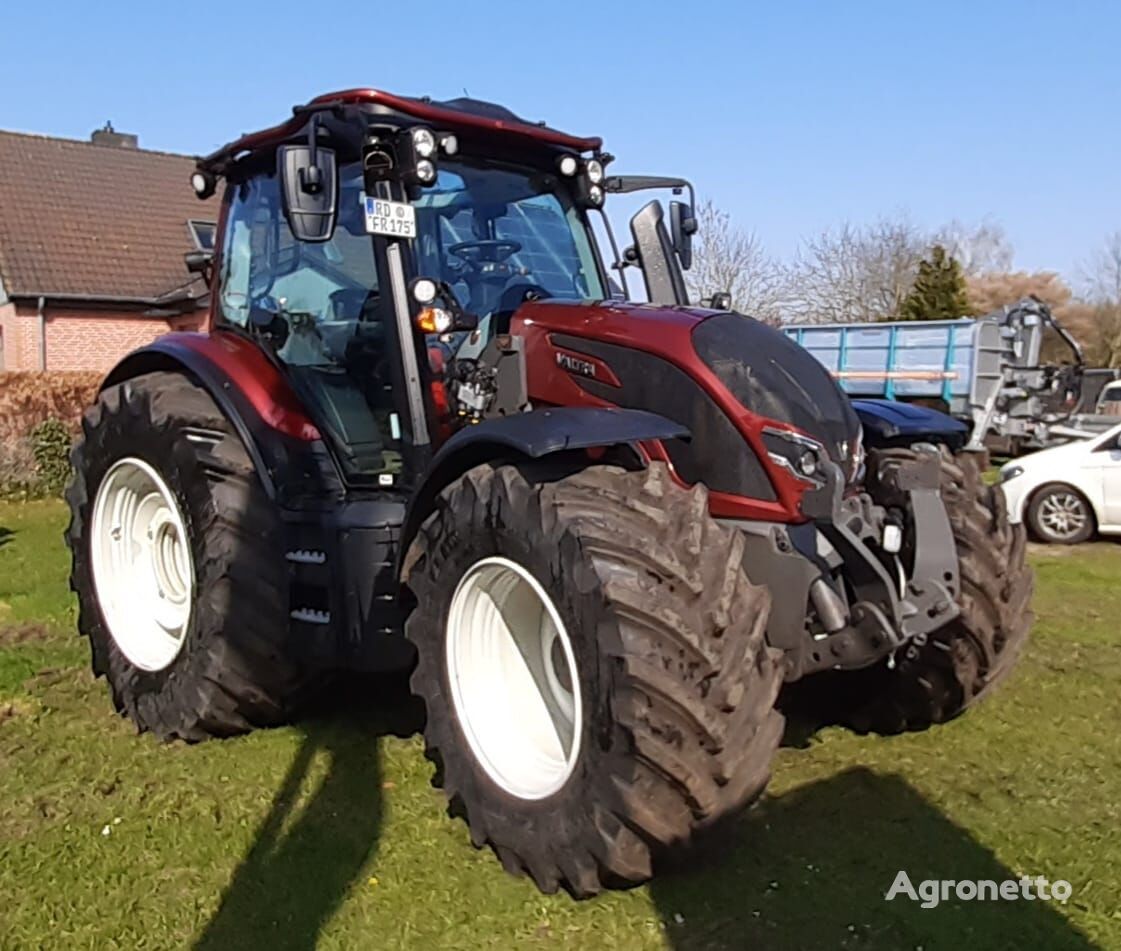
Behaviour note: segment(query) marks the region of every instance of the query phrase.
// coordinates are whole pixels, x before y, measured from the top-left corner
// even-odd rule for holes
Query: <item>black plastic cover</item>
[[[640,350],[557,333],[553,338],[556,345],[572,352],[592,355],[606,362],[622,384],[620,388],[585,377],[571,377],[580,387],[609,402],[654,413],[681,424],[693,436],[690,442],[672,438],[662,441],[676,471],[687,484],[703,482],[712,490],[773,502],[777,496],[762,464],[730,419],[692,376],[657,356]]]
[[[810,353],[779,331],[751,318],[735,313],[714,315],[698,324],[692,335],[695,349],[700,357],[738,401],[749,411],[767,419],[791,424],[821,442],[832,459],[847,472],[849,455],[855,447],[860,425],[848,398],[823,366]]]

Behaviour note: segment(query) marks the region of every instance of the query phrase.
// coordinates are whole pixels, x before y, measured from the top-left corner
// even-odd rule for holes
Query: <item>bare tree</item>
[[[1107,237],[1102,247],[1092,258],[1084,269],[1083,278],[1089,303],[1082,314],[1083,324],[1081,336],[1087,346],[1087,355],[1091,363],[1112,367],[1121,366],[1121,231],[1117,231]]]
[[[781,318],[781,269],[766,253],[756,235],[735,226],[729,214],[717,208],[712,201],[706,199],[699,203],[696,210],[698,223],[693,266],[685,275],[690,298],[696,302],[717,292],[726,291],[731,295],[734,309],[768,323],[777,324]]]
[[[914,281],[918,265],[929,245],[929,240],[905,218],[883,218],[861,228],[847,223],[804,242],[786,273],[786,309],[791,320],[802,322],[848,322],[888,320],[896,316]]]
[[[1121,231],[1117,231],[1107,237],[1102,248],[1093,256],[1088,264],[1083,270],[1083,281],[1086,286],[1087,296],[1092,300],[1100,303],[1109,302],[1121,304]]]
[[[936,231],[931,240],[931,244],[939,244],[946,248],[948,254],[956,260],[967,278],[986,273],[1011,271],[1014,254],[1003,227],[994,221],[986,219],[975,225],[967,225],[956,218]]]

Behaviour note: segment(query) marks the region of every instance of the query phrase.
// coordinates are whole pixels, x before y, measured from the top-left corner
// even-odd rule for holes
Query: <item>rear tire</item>
[[[987,461],[983,454],[963,453],[955,456],[943,448],[941,456],[941,494],[950,519],[958,554],[961,589],[956,598],[962,613],[944,627],[930,634],[923,645],[912,643],[898,652],[894,669],[883,662],[863,670],[823,674],[799,684],[797,693],[814,709],[825,711],[824,719],[846,725],[860,733],[895,734],[923,729],[951,720],[976,703],[1007,677],[1027,642],[1032,619],[1029,605],[1033,587],[1032,570],[1025,564],[1026,535],[1022,525],[1010,525],[1001,489],[984,485],[981,476]],[[871,465],[895,465],[917,458],[911,449],[879,450]],[[877,485],[874,475],[871,484],[874,499]]]
[[[1049,483],[1042,486],[1033,493],[1026,512],[1027,521],[1034,535],[1043,542],[1054,544],[1078,544],[1089,540],[1095,532],[1095,520],[1092,507],[1083,494],[1073,487],[1063,483]]]
[[[704,488],[682,489],[672,481],[665,466],[634,472],[603,466],[565,475],[536,466],[479,466],[446,488],[408,551],[404,576],[418,603],[405,628],[420,657],[411,684],[427,706],[426,745],[453,814],[466,818],[474,845],[490,844],[508,871],[529,874],[546,893],[562,886],[578,897],[647,880],[659,851],[687,843],[700,831],[755,799],[765,786],[784,722],[773,706],[781,681],[780,655],[765,645],[764,630],[770,602],[767,590],[751,585],[742,569],[743,538],[709,518]],[[512,604],[493,577],[477,579],[505,564],[511,587],[523,572],[538,586],[570,645],[576,684],[576,734],[563,756],[545,757],[518,727],[532,711],[514,706],[516,671],[474,665],[469,676],[485,680],[489,703],[465,702],[467,667],[453,660],[467,617],[479,617],[476,605],[463,612],[463,590],[483,587]],[[534,770],[521,770],[509,747],[522,742],[526,757],[541,754],[540,783],[534,786]],[[483,718],[505,737],[488,761]],[[510,607],[503,616],[507,627],[491,623],[498,638],[517,617]],[[540,663],[524,651],[526,669]]]
[[[284,722],[306,682],[300,670],[285,657],[282,650],[287,629],[287,575],[279,515],[262,488],[242,442],[208,394],[185,377],[172,373],[151,373],[106,389],[82,419],[83,435],[70,455],[75,474],[67,493],[72,518],[66,535],[72,554],[71,586],[79,598],[79,631],[90,640],[94,675],[107,677],[116,709],[159,738],[195,741],[245,732],[252,727]],[[168,508],[180,516],[186,536],[179,574],[189,581],[188,614],[177,653],[145,654],[121,623],[122,614],[109,603],[116,584],[118,598],[127,598],[119,574],[135,569],[131,581],[143,580],[144,566],[126,570],[103,556],[95,563],[91,548],[111,542],[94,538],[97,522],[119,539],[121,528],[95,511],[104,479],[122,471],[149,471],[156,477],[144,484],[168,490]],[[138,598],[134,611],[143,613],[146,602]],[[106,620],[116,617],[116,629]]]

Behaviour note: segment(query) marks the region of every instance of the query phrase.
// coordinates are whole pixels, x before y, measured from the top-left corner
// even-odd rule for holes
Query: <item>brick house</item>
[[[199,202],[188,181],[195,162],[191,157],[139,149],[136,136],[120,134],[107,127],[94,133],[88,142],[0,131],[0,336],[0,370],[108,370],[122,355],[170,330],[197,329],[204,316],[206,288],[185,269],[184,252],[212,244],[218,199]]]

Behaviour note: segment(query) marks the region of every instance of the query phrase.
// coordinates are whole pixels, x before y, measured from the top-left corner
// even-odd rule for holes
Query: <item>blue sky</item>
[[[596,2],[375,3],[371,2],[77,3],[43,1],[6,4],[0,19],[0,127],[82,138],[105,121],[140,135],[142,147],[197,153],[286,116],[291,106],[329,89],[360,85],[445,99],[467,91],[578,134],[602,134],[619,171],[685,174],[777,255],[791,254],[800,236],[839,223],[906,211],[918,225],[989,218],[1005,226],[1020,268],[1055,268],[1070,275],[1121,222],[1120,5],[1113,3],[955,2],[742,3]]]

